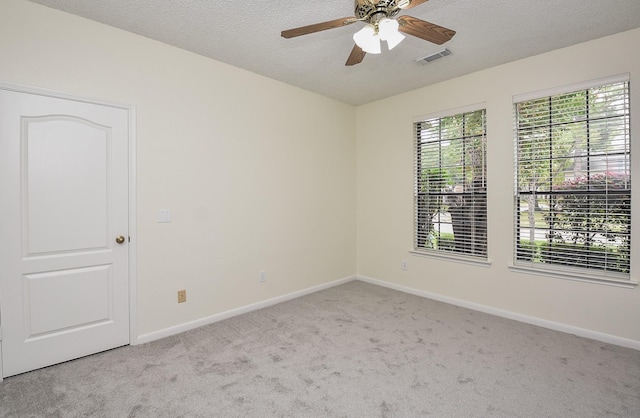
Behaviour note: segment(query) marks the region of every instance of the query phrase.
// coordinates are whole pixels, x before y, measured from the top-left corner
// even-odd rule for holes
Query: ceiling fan
[[[404,39],[403,33],[414,36],[439,45],[445,43],[455,35],[456,31],[413,17],[404,15],[394,19],[400,10],[412,8],[429,0],[355,0],[355,16],[342,18],[283,31],[280,35],[285,38],[290,38],[344,26],[360,21],[368,24],[353,36],[356,43],[345,65],[350,66],[361,63],[367,53],[377,54],[381,52],[380,41],[386,41],[390,50]]]

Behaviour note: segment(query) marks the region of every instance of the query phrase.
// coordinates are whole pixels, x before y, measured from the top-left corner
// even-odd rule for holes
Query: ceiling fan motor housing
[[[360,20],[375,24],[385,17],[389,18],[398,14],[400,10],[397,6],[397,0],[381,0],[374,4],[375,0],[355,0],[355,16]]]

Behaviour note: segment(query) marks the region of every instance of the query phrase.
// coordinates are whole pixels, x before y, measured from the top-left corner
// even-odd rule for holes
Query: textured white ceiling
[[[360,64],[348,68],[344,64],[353,46],[352,36],[363,24],[358,22],[348,26],[286,40],[279,35],[282,30],[354,15],[353,0],[326,0],[322,1],[296,0],[279,1],[267,0],[30,0],[40,4],[81,16],[176,46],[278,80],[354,105],[363,104],[493,66],[619,32],[640,27],[640,0],[432,0],[401,13],[423,19],[457,31],[453,39],[444,45],[440,46],[409,36],[396,49],[377,55],[367,55]],[[451,49],[452,55],[426,65],[417,64],[415,60],[444,48]]]

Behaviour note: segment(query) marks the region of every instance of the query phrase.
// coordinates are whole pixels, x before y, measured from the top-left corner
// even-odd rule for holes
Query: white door
[[[42,95],[0,89],[0,308],[2,375],[9,376],[124,345],[129,344],[128,207],[128,166],[129,114],[128,109]]]

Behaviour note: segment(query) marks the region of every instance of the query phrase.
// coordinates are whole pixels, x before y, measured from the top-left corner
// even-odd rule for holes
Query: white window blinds
[[[629,83],[625,81],[515,103],[516,149],[515,198],[515,264],[553,270],[574,270],[605,277],[629,278],[630,234],[631,210],[629,108]]]
[[[414,246],[416,251],[456,254],[487,259],[486,140],[486,114],[485,109],[448,116],[429,119],[415,123],[416,146],[415,151],[416,162],[415,169],[415,237]]]

